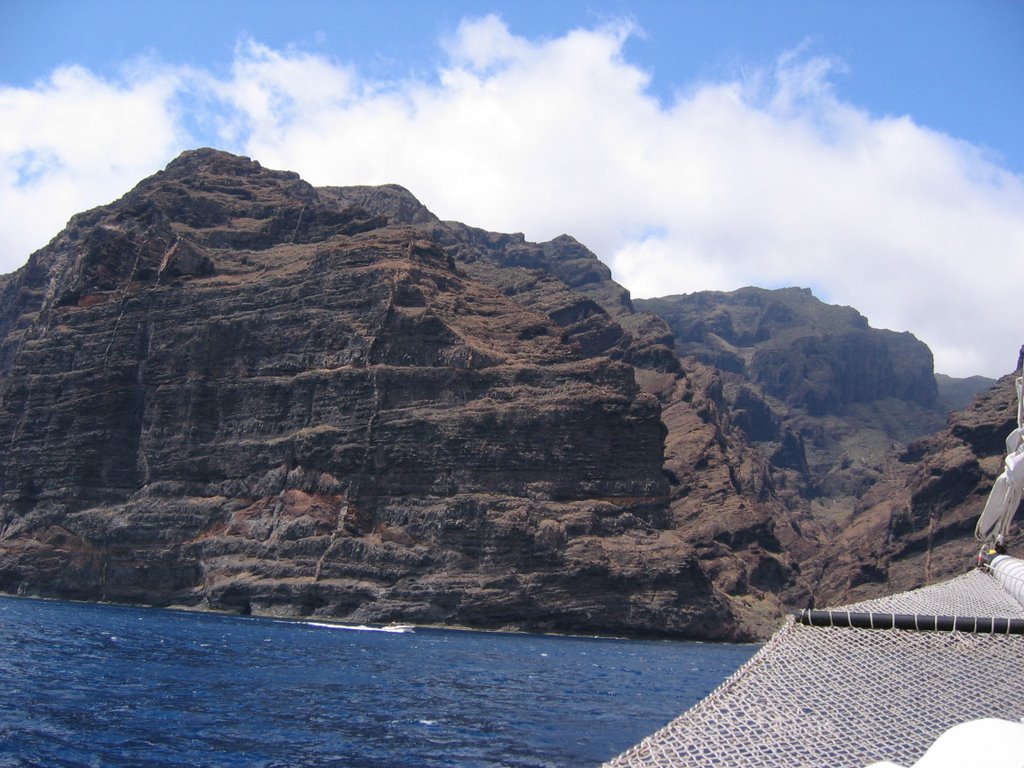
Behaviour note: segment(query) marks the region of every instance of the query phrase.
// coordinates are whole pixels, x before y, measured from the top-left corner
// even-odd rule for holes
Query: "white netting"
[[[1024,617],[1024,607],[998,585],[993,583],[993,577],[986,571],[976,569],[945,582],[902,593],[843,606],[839,610],[943,615],[1018,618]]]
[[[880,759],[909,764],[917,760],[940,734],[957,723],[988,716],[1016,720],[1024,716],[1024,636],[802,626],[790,620],[748,663],[699,704],[639,744],[606,764],[610,768],[641,766],[800,767],[861,768]],[[1005,593],[988,573],[974,570],[941,585],[843,607],[850,610],[1021,618],[1024,608]]]

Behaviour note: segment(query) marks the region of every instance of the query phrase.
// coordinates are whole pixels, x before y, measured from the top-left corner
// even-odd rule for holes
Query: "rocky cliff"
[[[1014,380],[1022,374],[1018,363],[1017,371],[1000,379],[991,389],[976,396],[965,410],[953,413],[942,430],[912,441],[885,463],[884,478],[864,496],[824,555],[821,570],[823,591],[855,599],[912,588],[964,571],[972,565],[980,544],[972,537],[980,513],[996,478],[1003,470],[1006,436],[1016,427],[1017,403]],[[1011,554],[1021,557],[1019,533],[1011,541]],[[1010,533],[1019,531],[1020,518]]]
[[[313,188],[294,175],[212,149],[186,153],[113,204],[80,214],[20,270],[0,282],[0,592],[209,608],[268,615],[728,639],[768,634],[784,610],[919,585],[954,568],[999,461],[982,435],[1001,433],[1009,400],[999,387],[940,433],[921,438],[944,423],[927,349],[910,335],[876,331],[853,309],[824,306],[804,290],[746,291],[635,303],[593,253],[568,235],[543,243],[439,220],[401,186]]]
[[[937,403],[937,389],[930,350],[910,334],[870,328],[867,319],[852,308],[823,304],[806,289],[793,288],[774,290],[746,288],[731,292],[705,292],[636,302],[638,306],[666,318],[675,333],[677,351],[682,355],[692,355],[723,370],[743,375],[767,394],[812,415],[843,414],[854,404],[893,398],[933,409]]]
[[[700,548],[705,567],[747,620],[756,625],[759,612],[771,608],[770,594],[781,598],[778,608],[812,604],[835,604],[919,586],[971,565],[972,528],[1001,462],[1002,440],[965,439],[968,434],[1006,436],[1013,392],[1004,381],[947,422],[947,405],[939,398],[929,349],[910,334],[875,329],[854,309],[823,304],[806,289],[744,289],[732,292],[707,292],[633,302],[637,309],[658,313],[670,326],[685,369],[712,366],[711,402],[717,434],[731,445],[730,477],[748,479],[735,485],[732,503],[748,506],[742,520],[691,512],[679,524],[688,540],[697,542],[709,526],[722,528],[714,539],[723,558],[716,560],[714,547]],[[993,382],[982,380],[956,382],[947,378],[943,382],[946,395],[961,399]],[[756,545],[742,545],[752,535]]]
[[[592,298],[570,289],[600,263],[570,239],[539,245],[439,221],[400,187],[316,190],[291,173],[267,170],[250,160],[202,149],[186,153],[115,203],[79,215],[3,285],[0,323],[0,589],[15,593],[227,609],[247,613],[572,631],[626,632],[729,638],[742,630],[698,563],[696,550],[673,530],[660,403],[638,386],[631,360],[676,365],[668,349],[628,333]]]

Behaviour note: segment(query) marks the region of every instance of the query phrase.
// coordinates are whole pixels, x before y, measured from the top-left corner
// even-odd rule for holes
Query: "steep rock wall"
[[[514,291],[486,284],[465,267],[481,234],[440,222],[399,187],[316,190],[294,175],[209,149],[186,154],[115,203],[81,215],[5,283],[0,318],[0,437],[7,445],[0,467],[0,589],[16,593],[220,608],[253,613],[572,631],[628,632],[726,638],[739,632],[731,612],[701,569],[693,548],[671,529],[669,481],[662,468],[664,431],[657,399],[641,391],[626,357],[636,342],[598,306],[559,285]]]

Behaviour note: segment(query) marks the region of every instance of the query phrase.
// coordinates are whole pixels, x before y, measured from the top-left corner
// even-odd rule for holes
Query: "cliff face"
[[[1010,407],[1012,391],[999,388],[983,396],[965,413],[954,414],[943,432],[947,409],[939,401],[930,350],[911,335],[875,329],[854,309],[823,304],[806,289],[743,289],[729,293],[711,292],[635,301],[636,307],[663,316],[675,334],[675,348],[689,370],[712,365],[718,386],[705,401],[725,453],[734,489],[717,506],[734,512],[711,517],[694,509],[677,517],[689,541],[707,540],[709,530],[716,546],[698,546],[706,569],[749,620],[750,596],[735,591],[750,584],[752,593],[778,594],[783,605],[834,604],[919,586],[970,565],[973,526],[1001,459],[1001,441],[1010,428],[1002,411]],[[988,442],[964,438],[968,433],[1002,436]],[[674,431],[670,428],[668,459]],[[763,611],[771,601],[759,600]],[[744,544],[753,535],[757,545]]]
[[[665,317],[675,334],[677,352],[719,368],[730,420],[771,464],[780,493],[799,496],[795,503],[850,513],[861,496],[880,479],[885,456],[913,439],[941,428],[947,411],[939,404],[930,349],[910,334],[870,328],[866,319],[852,308],[825,305],[804,288],[773,290],[746,288],[731,293],[707,292],[637,302],[638,306]]]
[[[328,615],[357,621],[412,621],[571,631],[642,632],[726,638],[738,632],[732,615],[699,566],[694,549],[671,530],[670,483],[662,468],[664,431],[657,399],[639,389],[629,359],[672,355],[630,335],[599,306],[530,259],[559,260],[568,279],[587,280],[557,242],[540,246],[439,221],[399,187],[314,190],[294,174],[267,170],[244,158],[203,149],[183,155],[114,204],[83,213],[4,284],[0,320],[0,432],[7,446],[0,464],[0,590],[28,594],[199,606],[278,615]]]
[[[913,441],[885,464],[885,480],[867,493],[825,555],[832,565],[823,571],[823,590],[846,595],[853,599],[912,588],[961,572],[971,566],[980,545],[972,535],[995,479],[1002,472],[1006,437],[1016,426],[1017,402],[1014,381],[1021,374],[1019,370],[1000,379],[991,389],[976,396],[966,409],[951,415],[944,429]],[[1011,540],[1011,554],[1020,556],[1019,543]]]
[[[851,405],[891,398],[911,402],[928,409],[936,407],[937,391],[930,350],[910,334],[869,328],[867,319],[851,308],[827,305],[814,298],[809,290],[794,288],[775,290],[746,288],[731,292],[707,292],[640,301],[636,305],[665,317],[675,333],[679,354],[692,355],[723,370],[743,375],[767,394],[815,416],[846,413]]]
[[[80,214],[23,268],[0,283],[0,592],[214,608],[250,613],[581,632],[642,633],[722,639],[769,634],[783,610],[906,589],[955,570],[998,466],[1013,399],[998,387],[934,437],[921,438],[942,425],[928,349],[908,335],[877,331],[850,308],[828,307],[801,290],[737,292],[634,302],[595,255],[568,235],[543,244],[438,219],[401,186],[313,188],[290,173],[212,150],[188,152],[113,204]]]

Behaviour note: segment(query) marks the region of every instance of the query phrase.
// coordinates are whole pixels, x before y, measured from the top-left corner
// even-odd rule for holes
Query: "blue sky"
[[[210,145],[252,156],[268,166],[296,170],[314,184],[401,183],[441,216],[542,241],[567,231],[592,248],[637,297],[746,286],[808,285],[822,300],[855,306],[876,326],[911,331],[933,347],[938,371],[997,376],[1011,369],[1023,337],[1002,309],[1020,302],[1005,275],[1021,275],[1024,234],[1024,3],[1007,1],[795,2],[387,2],[91,2],[0,0],[0,207],[0,273],[15,270],[78,210],[108,202],[191,146]]]
[[[586,0],[523,2],[343,0],[227,1],[126,2],[122,0],[1,0],[0,76],[6,84],[28,86],[62,64],[83,64],[99,74],[117,77],[128,60],[151,55],[168,62],[228,70],[239,38],[250,37],[275,48],[296,46],[357,64],[369,74],[396,79],[418,70],[428,75],[439,60],[438,40],[452,32],[463,17],[498,13],[515,33],[532,38],[554,37],[578,26],[591,26],[613,18],[633,18],[642,31],[627,43],[624,54],[653,74],[652,90],[665,98],[696,81],[730,75],[738,69],[768,65],[783,51],[804,45],[839,58],[845,66],[835,85],[843,97],[877,114],[909,114],[920,123],[990,149],[1011,169],[1024,173],[1024,3],[1017,0],[860,0],[853,2],[703,0],[699,2],[593,2]]]

